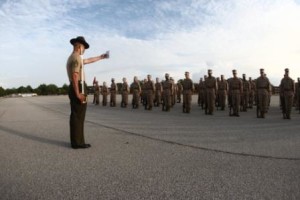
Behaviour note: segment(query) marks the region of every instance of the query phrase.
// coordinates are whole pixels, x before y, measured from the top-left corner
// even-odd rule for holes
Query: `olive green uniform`
[[[141,87],[139,83],[137,82],[133,82],[130,87],[131,90],[133,95],[132,100],[132,108],[136,109],[137,108],[139,107],[139,100],[141,91]]]
[[[246,80],[243,80],[243,90],[241,103],[242,109],[243,111],[247,111],[248,106],[249,98],[251,87],[250,82]]]
[[[170,111],[171,105],[171,97],[173,84],[172,83],[170,80],[166,80],[162,83],[163,89],[163,102],[162,111]]]
[[[101,93],[103,98],[102,99],[102,105],[105,106],[107,105],[107,102],[108,90],[107,86],[102,86]]]
[[[110,94],[110,105],[111,107],[115,107],[116,105],[116,100],[117,86],[115,83],[111,83]]]
[[[177,91],[176,89],[177,95],[177,103],[181,103],[181,97],[183,88],[182,90],[182,85],[179,81],[177,84]]]
[[[233,112],[234,113],[230,116],[239,116],[240,105],[241,99],[241,94],[243,90],[243,86],[242,82],[239,78],[235,78],[233,77],[228,81],[229,85],[229,90],[230,102]]]
[[[257,105],[259,109],[258,109],[260,113],[257,114],[260,114],[260,117],[264,118],[267,111],[268,107],[270,84],[269,79],[266,77],[261,77],[261,76],[256,79],[256,94],[258,102],[256,102]]]
[[[148,110],[152,110],[154,98],[153,99],[155,92],[155,86],[153,82],[151,81],[147,81],[145,84],[146,96],[147,100],[146,101],[145,109]]]
[[[282,111],[284,118],[290,119],[291,117],[291,113],[293,102],[294,95],[295,91],[295,85],[294,80],[289,77],[286,77],[281,80],[280,89],[280,91],[283,96],[284,100],[284,102],[282,106]]]
[[[300,111],[300,85],[298,81],[295,85],[296,95],[296,109]]]
[[[204,85],[203,98],[204,96],[203,100],[205,101],[203,101],[205,112],[206,115],[207,113],[207,107],[208,109],[207,104],[207,95],[206,82],[206,78],[203,83]]]
[[[206,114],[213,114],[215,106],[216,99],[217,83],[215,77],[211,76],[212,77],[207,77],[206,82],[205,80],[206,94],[207,112]]]
[[[126,106],[127,108],[128,103],[128,99],[129,87],[127,83],[128,82],[124,82],[122,85],[121,91],[122,93],[121,107],[125,108]]]
[[[295,91],[293,103],[293,107],[294,105],[297,111],[298,108],[298,91],[297,90],[298,86],[298,82],[296,82],[295,85]]]
[[[98,105],[99,105],[99,101],[100,89],[98,84],[96,84],[95,87],[94,96],[95,100],[95,104]]]
[[[177,86],[174,81],[173,79],[172,82],[173,88],[172,86],[173,89],[171,97],[171,104],[173,107],[176,103],[177,90]]]
[[[220,80],[218,83],[218,89],[219,103],[218,103],[221,108],[221,110],[225,110],[226,102],[227,93],[228,89],[228,84],[226,80]]]
[[[248,81],[250,82],[250,86],[249,99],[249,108],[253,108],[254,103],[256,96],[255,98],[256,89],[256,85],[254,81],[250,81],[252,82]]]
[[[82,104],[76,95],[75,90],[73,87],[72,82],[72,74],[74,73],[78,73],[79,75],[79,81],[78,83],[81,94],[82,92],[82,81],[81,76],[83,68],[82,64],[82,60],[80,56],[76,53],[72,53],[68,59],[67,64],[67,71],[70,83],[69,90],[69,95],[71,110],[69,125],[70,125],[70,134],[71,146],[78,146],[83,145],[85,144],[84,133],[84,123],[87,105],[86,102]],[[85,95],[87,95],[87,87],[85,87],[84,92],[85,90]],[[86,86],[85,82],[84,81],[84,86]]]
[[[96,84],[93,84],[94,96],[93,100],[93,104],[97,103],[96,102]]]
[[[183,91],[183,112],[186,113],[190,113],[191,108],[191,104],[192,96],[194,89],[194,85],[192,80],[190,79],[185,78],[182,83]]]
[[[154,105],[158,107],[160,106],[162,98],[162,84],[160,82],[156,82],[158,83],[155,83],[155,98],[154,100],[155,104]]]
[[[198,87],[198,105],[201,106],[202,109],[204,109],[205,101],[205,93],[204,95],[205,91],[205,83],[202,81],[200,81]]]

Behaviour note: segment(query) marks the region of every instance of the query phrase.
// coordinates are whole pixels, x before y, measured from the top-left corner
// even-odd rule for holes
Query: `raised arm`
[[[84,64],[88,64],[93,63],[100,60],[107,58],[107,55],[106,54],[102,54],[102,55],[94,57],[88,58],[83,60]]]

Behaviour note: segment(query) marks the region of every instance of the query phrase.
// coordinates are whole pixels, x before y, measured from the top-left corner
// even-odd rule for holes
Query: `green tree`
[[[24,94],[22,93],[27,93],[27,91],[25,87],[24,86],[20,86],[17,90],[17,94],[18,93]]]
[[[0,86],[0,96],[4,96],[6,91],[5,90],[5,89]]]
[[[18,90],[16,88],[12,88],[10,89],[6,89],[6,92],[5,90],[6,95],[9,95],[18,93]]]
[[[68,94],[68,92],[69,86],[66,84],[65,84],[60,88],[58,88],[58,94],[60,95],[64,95]]]
[[[33,88],[29,85],[26,86],[27,93],[33,93]]]
[[[50,84],[46,87],[47,89],[47,95],[57,95],[58,93],[58,87],[54,84]]]
[[[39,95],[47,95],[48,94],[47,91],[47,85],[46,84],[42,84],[38,86],[35,90],[35,92]]]

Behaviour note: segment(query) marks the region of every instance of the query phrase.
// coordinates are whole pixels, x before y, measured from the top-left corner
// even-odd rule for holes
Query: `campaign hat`
[[[85,49],[88,49],[89,48],[89,44],[88,44],[83,36],[79,36],[76,38],[74,38],[70,40],[70,42],[73,46],[75,43],[79,43],[84,45]]]

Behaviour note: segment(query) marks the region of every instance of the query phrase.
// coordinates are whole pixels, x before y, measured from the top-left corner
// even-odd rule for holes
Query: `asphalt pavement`
[[[162,112],[160,108],[155,108],[151,111],[144,110],[141,106],[138,110],[120,107],[120,97],[118,97],[118,106],[114,108],[92,105],[92,95],[89,99],[85,125],[85,140],[93,146],[87,149],[70,149],[69,122],[70,107],[67,96],[50,96],[46,97],[18,98],[0,98],[0,200],[65,199],[127,199],[131,200],[152,199],[249,199],[296,200],[300,199],[300,114],[293,109],[292,120],[283,120],[278,104],[278,96],[273,96],[270,109],[265,119],[257,119],[255,109],[240,113],[241,117],[228,117],[228,110],[215,112],[213,116],[206,116],[201,108],[196,103],[196,96],[193,97],[192,109],[190,114],[181,113],[181,104],[177,104],[168,112]]]

